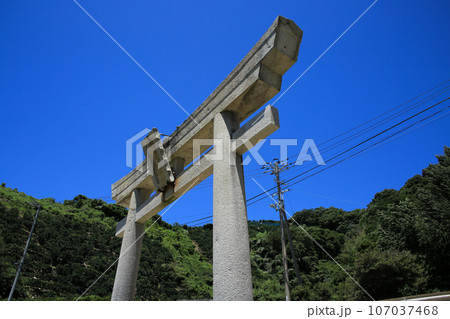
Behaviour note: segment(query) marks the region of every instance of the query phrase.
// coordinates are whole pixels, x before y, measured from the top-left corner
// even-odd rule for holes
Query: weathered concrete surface
[[[173,188],[170,188],[164,192],[159,192],[149,198],[137,208],[136,221],[139,223],[144,223],[149,219],[155,215],[174,200],[179,197],[190,188],[194,187],[213,173],[213,164],[207,157],[214,152],[210,150],[191,166],[180,172],[179,171],[184,165],[181,160],[173,160],[176,178]],[[232,144],[233,150],[241,155],[245,153],[251,145],[255,145],[261,140],[266,138],[278,129],[280,126],[278,114],[278,110],[272,106],[268,106],[250,120],[243,126],[234,132],[232,138],[237,142]],[[116,231],[116,237],[123,237],[124,226],[126,223],[126,218],[118,223]],[[244,143],[247,141],[251,143]]]
[[[131,194],[134,189],[139,188],[148,190],[151,194],[155,189],[151,176],[148,174],[147,165],[147,161],[145,160],[140,164],[128,174],[118,181],[112,185],[112,197],[116,202],[116,204],[125,207],[130,207]]]
[[[135,189],[131,196],[130,206],[126,220],[125,230],[122,242],[119,260],[115,278],[112,296],[112,301],[127,301],[134,300],[141,250],[145,229],[145,224],[136,223],[136,208],[150,195],[147,190],[139,189]]]
[[[248,151],[250,146],[255,146],[260,140],[268,137],[280,127],[278,110],[274,106],[269,105],[256,115],[244,125],[234,132],[232,138],[235,142],[233,145],[232,151],[236,152],[241,155]]]
[[[192,139],[197,138],[209,139],[213,137],[213,121],[215,115],[226,110],[235,112],[240,123],[280,91],[282,76],[296,61],[303,32],[294,22],[279,15],[266,32],[243,59],[226,78],[194,112],[164,142],[165,147],[169,150],[169,154],[185,158],[188,163],[192,161]]]
[[[186,165],[193,161],[193,139],[213,139],[213,121],[216,114],[225,111],[233,111],[237,116],[239,124],[279,92],[281,85],[282,75],[296,62],[303,33],[294,22],[279,16],[263,36],[237,66],[200,106],[170,136],[164,140],[164,148],[170,161],[174,158],[183,158]],[[131,191],[137,187],[150,190],[154,189],[151,176],[146,173],[146,163],[136,168],[126,176],[112,185],[112,198],[120,205],[128,207]]]
[[[213,292],[214,300],[229,300],[242,301],[253,300],[253,296],[248,229],[244,179],[242,161],[242,156],[232,151],[230,141],[233,133],[239,128],[239,121],[236,114],[226,111],[216,115],[214,121],[214,138],[223,141],[224,157],[220,160],[214,160],[213,171],[214,214],[213,219]],[[227,154],[231,155],[232,159],[231,163]]]
[[[146,155],[148,174],[152,177],[153,185],[157,190],[163,191],[169,183],[173,183],[175,179],[172,172],[172,169],[169,162],[168,157],[162,143],[160,134],[157,128],[153,128],[151,131],[144,139],[141,143],[141,145]]]

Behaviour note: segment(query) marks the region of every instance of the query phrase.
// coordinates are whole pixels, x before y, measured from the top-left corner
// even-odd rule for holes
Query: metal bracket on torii
[[[123,237],[121,253],[115,281],[112,300],[133,300],[142,240],[136,242],[137,236],[142,237],[144,223],[177,198],[212,174],[214,178],[214,224],[213,291],[215,300],[252,300],[252,294],[250,262],[243,170],[241,163],[242,155],[261,140],[267,137],[279,128],[278,110],[269,105],[240,128],[241,123],[280,91],[282,75],[296,62],[303,33],[294,22],[279,16],[265,34],[237,66],[201,105],[168,137],[163,140],[155,127],[141,143],[146,159],[131,172],[112,185],[112,197],[119,205],[130,208],[127,217],[117,224],[116,237]],[[215,139],[231,141],[224,149],[227,154],[236,158],[238,165],[231,166],[223,161],[213,161],[210,156],[217,149],[217,145],[203,155],[192,165],[185,167],[193,161],[193,140],[198,139]],[[213,145],[205,145],[202,152]]]

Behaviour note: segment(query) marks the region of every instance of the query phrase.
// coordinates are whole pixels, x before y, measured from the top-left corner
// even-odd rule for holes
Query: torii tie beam
[[[145,230],[145,222],[155,215],[191,188],[213,174],[213,204],[213,290],[214,300],[253,300],[249,240],[242,154],[279,128],[278,110],[269,105],[240,128],[240,123],[251,115],[280,91],[283,74],[296,62],[303,32],[293,21],[279,16],[263,36],[237,66],[213,92],[169,137],[162,141],[157,129],[153,129],[142,142],[146,159],[131,172],[112,185],[112,198],[120,205],[129,208],[127,217],[118,223],[116,237],[123,237],[120,256],[111,300],[134,300],[142,240]],[[202,152],[214,144],[214,147],[202,156],[192,165],[184,168],[194,160],[194,144],[202,139]],[[222,159],[212,159],[212,154],[222,152]],[[210,143],[205,143],[205,139],[210,139]]]

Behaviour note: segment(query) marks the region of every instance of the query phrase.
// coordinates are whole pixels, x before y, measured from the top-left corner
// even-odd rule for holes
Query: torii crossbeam
[[[123,237],[120,256],[111,300],[134,300],[137,276],[145,222],[197,184],[213,174],[213,215],[213,290],[214,300],[253,300],[247,215],[242,154],[279,128],[278,110],[269,105],[240,128],[241,123],[280,91],[283,74],[296,62],[303,32],[293,21],[279,16],[263,36],[237,66],[201,105],[167,138],[162,141],[157,130],[153,129],[141,143],[147,158],[128,174],[112,185],[112,198],[120,205],[129,208],[127,217],[118,223],[116,237]],[[201,152],[213,147],[190,166],[184,168],[195,159],[195,144],[201,140]],[[219,151],[222,156],[213,157]]]

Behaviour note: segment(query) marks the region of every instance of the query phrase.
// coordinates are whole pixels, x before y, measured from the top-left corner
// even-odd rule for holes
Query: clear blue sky
[[[125,164],[125,141],[144,128],[158,127],[161,132],[169,134],[186,118],[186,114],[95,25],[73,1],[16,1],[0,0],[0,72],[1,138],[0,181],[38,198],[52,197],[59,201],[81,194],[93,197],[110,197],[110,185],[130,171]],[[277,1],[159,1],[96,1],[78,0],[81,5],[191,113],[202,102],[247,53],[279,14],[293,20],[305,31],[298,61],[284,76],[282,90],[288,87],[372,2],[359,0]],[[380,0],[276,105],[280,112],[281,127],[272,138],[311,138],[319,143],[371,118],[450,78],[449,1]],[[400,188],[408,178],[421,172],[450,141],[450,117],[446,117],[408,135],[335,167],[296,185],[288,195],[289,206],[295,209],[333,206],[350,209],[366,206],[377,192],[387,188]],[[177,202],[163,219],[182,222],[212,214],[212,187],[205,187],[191,192]],[[277,218],[266,200],[249,207],[249,219]],[[251,179],[247,181],[247,198],[261,192]],[[276,149],[264,145],[263,152],[269,159],[276,156]],[[273,181],[268,177],[257,179],[266,188],[273,187]],[[301,151],[299,147],[290,149],[290,154]]]

